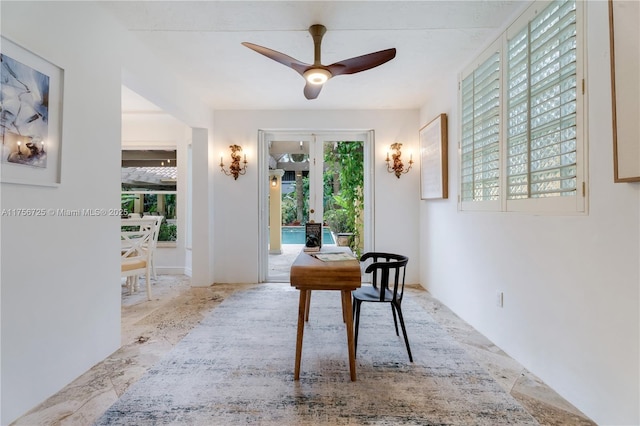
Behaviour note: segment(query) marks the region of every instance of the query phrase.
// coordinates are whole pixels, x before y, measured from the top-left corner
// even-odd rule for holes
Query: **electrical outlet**
[[[499,307],[503,307],[503,292],[499,291],[497,291],[496,294],[496,306]]]

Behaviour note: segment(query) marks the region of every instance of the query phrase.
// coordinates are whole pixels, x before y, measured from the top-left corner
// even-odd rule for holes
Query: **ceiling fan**
[[[348,59],[326,66],[321,63],[321,41],[327,29],[322,25],[317,24],[309,26],[309,30],[314,42],[314,64],[306,64],[280,52],[248,42],[242,42],[243,45],[267,57],[293,69],[305,78],[306,82],[304,90],[304,94],[307,99],[314,99],[318,97],[324,83],[329,79],[336,76],[346,74],[353,74],[373,68],[383,64],[394,58],[396,54],[396,48],[387,49]]]

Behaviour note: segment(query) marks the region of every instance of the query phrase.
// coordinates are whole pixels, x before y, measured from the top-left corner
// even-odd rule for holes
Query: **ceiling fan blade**
[[[327,67],[333,76],[345,74],[352,74],[370,69],[385,63],[396,57],[396,49],[394,48],[384,50],[356,57],[341,61],[328,66]]]
[[[312,84],[308,83],[305,85],[304,92],[305,98],[310,100],[312,99],[316,99],[318,96],[322,88],[321,84],[315,85],[317,84]]]
[[[241,44],[273,60],[293,69],[301,75],[303,75],[306,70],[310,68],[311,65],[302,62],[298,60],[280,52],[261,46],[252,43],[246,42],[242,42]]]

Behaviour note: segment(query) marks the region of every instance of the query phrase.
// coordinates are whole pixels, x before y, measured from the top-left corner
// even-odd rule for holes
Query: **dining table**
[[[302,350],[305,323],[309,317],[311,292],[320,290],[325,291],[341,291],[343,321],[346,327],[349,362],[350,377],[352,381],[356,381],[355,351],[351,292],[361,286],[361,272],[360,263],[348,247],[330,246],[323,246],[319,252],[306,252],[302,250],[293,263],[290,270],[290,285],[300,291],[299,297],[294,380],[299,380],[300,374]]]

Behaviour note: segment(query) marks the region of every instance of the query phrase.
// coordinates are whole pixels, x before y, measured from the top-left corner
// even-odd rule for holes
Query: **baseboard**
[[[189,273],[186,272],[187,268],[183,267],[157,267],[156,269],[156,273],[158,274],[173,275],[187,275],[191,276],[191,272],[189,269]]]

